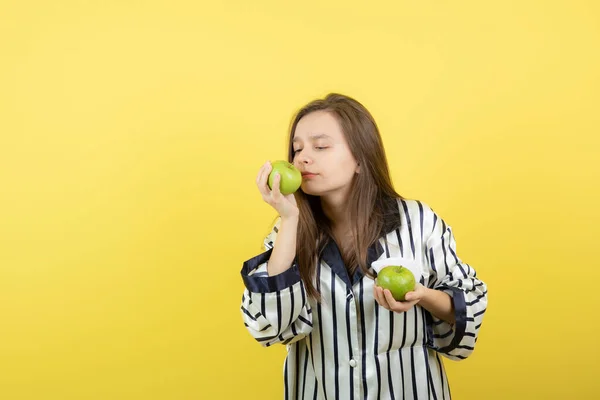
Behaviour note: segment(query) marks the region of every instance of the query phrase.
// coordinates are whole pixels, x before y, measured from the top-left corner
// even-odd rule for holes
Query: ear
[[[361,166],[360,168],[360,163],[357,163],[357,166],[355,172],[357,174],[361,173],[360,172]]]

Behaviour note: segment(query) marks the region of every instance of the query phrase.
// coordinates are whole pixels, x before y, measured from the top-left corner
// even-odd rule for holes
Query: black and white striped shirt
[[[241,311],[246,328],[258,342],[265,346],[281,343],[287,346],[288,352],[284,366],[284,399],[450,399],[450,390],[440,354],[452,360],[464,359],[472,353],[487,305],[487,286],[477,277],[474,269],[459,258],[451,228],[427,205],[415,200],[399,200],[399,227],[384,236],[369,250],[368,263],[386,258],[403,258],[421,266],[422,276],[421,283],[430,288],[444,291],[452,296],[456,322],[452,325],[438,319],[418,305],[403,313],[394,313],[378,305],[373,296],[373,280],[358,272],[350,278],[335,242],[330,242],[322,256],[317,269],[315,283],[322,297],[321,304],[308,298],[296,265],[276,276],[267,276],[266,267],[277,232],[278,222],[265,240],[265,252],[244,262],[241,273],[246,287],[242,299]]]

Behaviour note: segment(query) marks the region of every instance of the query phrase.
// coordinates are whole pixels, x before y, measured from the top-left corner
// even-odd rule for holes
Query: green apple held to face
[[[296,192],[301,185],[302,181],[302,176],[300,171],[292,164],[286,161],[279,160],[272,162],[272,170],[268,178],[268,185],[271,190],[273,189],[273,181],[276,173],[280,173],[280,191],[284,196]]]
[[[395,300],[400,301],[404,301],[406,293],[414,290],[416,283],[413,273],[406,267],[392,265],[394,266],[386,266],[377,274],[376,283],[381,288],[390,290]]]

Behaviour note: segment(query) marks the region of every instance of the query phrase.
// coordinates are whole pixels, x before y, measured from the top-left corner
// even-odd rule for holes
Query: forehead
[[[343,132],[339,123],[335,116],[328,112],[324,111],[315,111],[301,118],[296,127],[294,135],[294,141],[306,141],[310,140],[314,137],[321,138],[327,138],[327,136],[334,140],[338,140],[343,139]]]

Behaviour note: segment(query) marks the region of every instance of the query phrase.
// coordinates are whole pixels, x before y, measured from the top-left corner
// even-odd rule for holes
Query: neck
[[[321,206],[326,217],[331,221],[332,227],[335,230],[346,230],[349,226],[349,222],[347,203],[347,199],[340,196],[323,196],[321,199]]]

